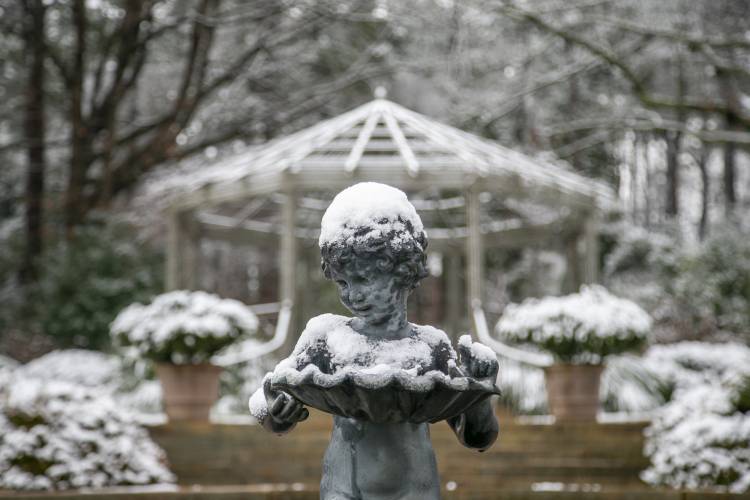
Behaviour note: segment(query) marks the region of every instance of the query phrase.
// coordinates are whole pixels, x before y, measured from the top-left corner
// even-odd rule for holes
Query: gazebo
[[[321,215],[337,191],[362,180],[383,182],[405,190],[423,219],[429,240],[428,250],[440,252],[446,263],[447,315],[454,317],[464,311],[480,340],[491,341],[483,310],[483,274],[485,249],[544,245],[557,248],[566,256],[570,289],[598,279],[597,225],[602,211],[614,204],[614,195],[606,185],[584,177],[550,161],[533,158],[424,116],[386,99],[382,90],[373,101],[293,134],[219,160],[184,180],[183,189],[170,205],[167,260],[167,284],[169,289],[196,288],[201,267],[200,248],[202,238],[270,247],[278,254],[279,302],[281,306],[274,339],[266,348],[256,350],[252,357],[282,346],[290,349],[296,339],[288,334],[294,312],[307,287],[298,285],[306,276],[298,271],[300,244],[311,245],[317,241]],[[490,342],[502,353],[537,365],[547,362]],[[455,277],[465,265],[466,289]],[[249,355],[238,353],[236,361]]]

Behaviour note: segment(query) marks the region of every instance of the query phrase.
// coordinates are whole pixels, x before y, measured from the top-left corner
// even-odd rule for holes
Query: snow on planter
[[[634,302],[614,296],[601,286],[592,285],[582,287],[581,292],[561,297],[547,297],[540,299],[528,299],[519,305],[509,305],[497,323],[496,332],[503,342],[532,345],[552,353],[559,362],[578,364],[600,364],[606,356],[638,349],[644,345],[651,328],[651,317]]]
[[[164,453],[150,438],[146,430],[137,424],[130,415],[115,403],[108,395],[90,388],[61,381],[16,376],[0,399],[0,489],[27,490],[60,490],[74,488],[134,485],[174,482],[174,477],[166,466]]]
[[[230,299],[223,299],[213,294],[199,291],[174,291],[157,296],[149,305],[135,304],[128,307],[117,316],[111,325],[110,332],[114,342],[126,356],[133,358],[147,358],[159,362],[179,364],[192,364],[207,363],[213,355],[240,339],[248,337],[257,331],[258,321],[254,313],[241,302]]]

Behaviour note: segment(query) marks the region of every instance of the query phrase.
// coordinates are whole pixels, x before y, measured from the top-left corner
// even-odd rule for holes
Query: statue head
[[[425,253],[427,240],[421,220],[413,206],[402,191],[387,185],[369,182],[357,184],[344,190],[337,195],[323,216],[319,243],[322,257],[322,267],[325,277],[334,281],[338,286],[342,303],[354,314],[370,324],[378,324],[389,320],[396,310],[402,310],[404,315],[407,296],[427,274]]]

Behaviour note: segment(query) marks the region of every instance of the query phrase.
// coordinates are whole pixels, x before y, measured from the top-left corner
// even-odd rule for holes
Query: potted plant
[[[605,357],[643,348],[651,328],[651,317],[634,302],[614,296],[600,285],[582,286],[581,292],[561,297],[547,297],[540,299],[528,299],[521,304],[508,306],[496,326],[496,334],[507,343],[533,346],[551,354],[556,362],[545,369],[549,408],[557,421],[574,420],[595,421],[598,404],[599,383]]]
[[[162,385],[165,410],[170,420],[208,420],[210,408],[218,397],[219,377],[223,368],[210,363],[212,356],[240,339],[254,334],[258,327],[257,317],[241,302],[198,291],[173,291],[155,297],[149,305],[133,304],[122,311],[111,324],[111,334],[114,343],[128,358],[146,358],[156,363],[156,371]]]

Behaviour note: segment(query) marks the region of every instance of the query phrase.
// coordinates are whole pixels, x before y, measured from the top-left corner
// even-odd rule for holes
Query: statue
[[[436,462],[430,439],[428,423],[446,420],[464,446],[484,452],[497,439],[498,425],[489,397],[498,392],[495,382],[498,370],[497,358],[489,348],[473,342],[467,334],[459,339],[458,356],[445,333],[435,328],[408,323],[406,315],[408,295],[427,274],[425,250],[427,241],[420,218],[403,191],[378,183],[359,183],[339,193],[323,215],[320,242],[323,273],[338,286],[341,302],[354,316],[350,318],[325,313],[309,321],[292,354],[264,378],[263,386],[250,399],[250,411],[266,429],[280,435],[290,431],[309,415],[305,404],[333,414],[334,423],[331,440],[324,457],[320,497],[324,499],[439,499],[440,487]]]

